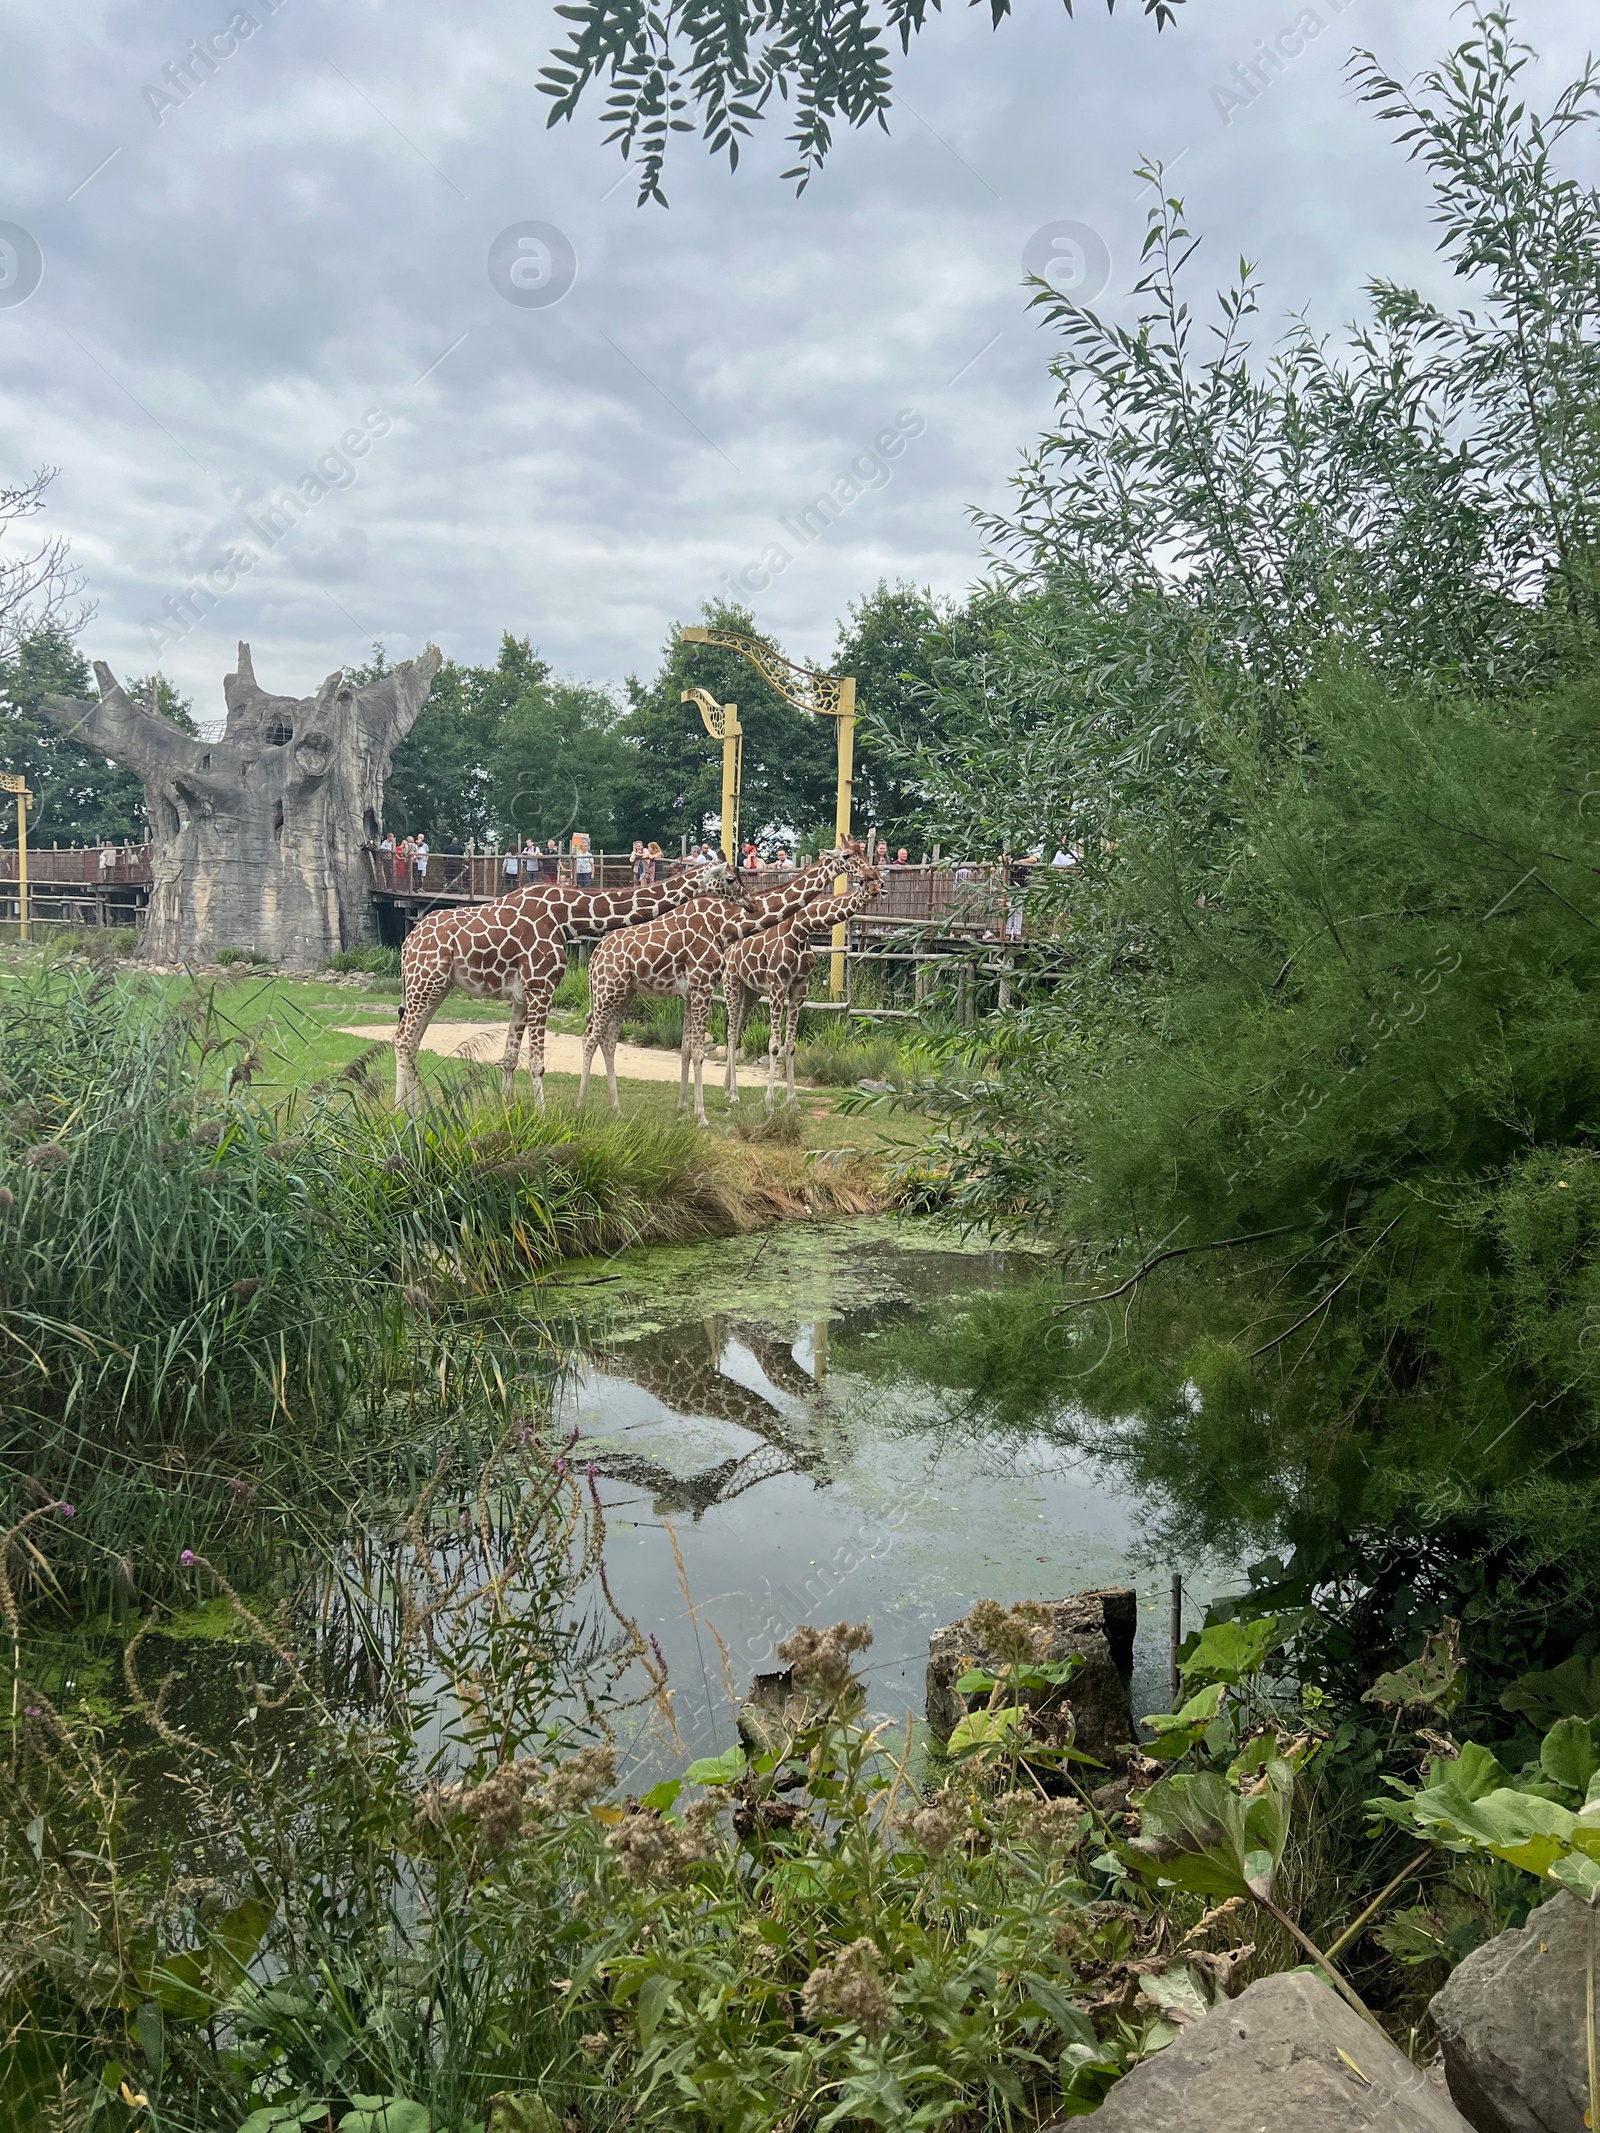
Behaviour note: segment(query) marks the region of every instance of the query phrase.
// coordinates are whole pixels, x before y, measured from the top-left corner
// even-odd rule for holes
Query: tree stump
[[[376,937],[364,847],[381,836],[383,791],[393,754],[425,703],[443,655],[434,647],[359,688],[334,672],[312,698],[270,695],[256,683],[248,644],[239,643],[237,671],[223,680],[228,721],[220,741],[191,736],[157,713],[153,694],[145,707],[132,702],[104,662],[95,664],[99,703],[48,696],[39,708],[55,727],[141,777],[152,835],[152,886],[143,954],[157,963],[202,960],[229,946],[255,949],[290,967],[316,968],[331,954]]]

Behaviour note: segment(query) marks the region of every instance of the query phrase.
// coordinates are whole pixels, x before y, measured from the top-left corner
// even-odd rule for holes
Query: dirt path
[[[505,1044],[505,1026],[480,1022],[435,1020],[424,1034],[421,1048],[436,1054],[498,1064]],[[615,1051],[618,1080],[678,1082],[680,1069],[678,1052],[619,1043]],[[575,1034],[549,1032],[546,1037],[545,1064],[547,1072],[577,1075],[582,1069],[582,1040]],[[341,1033],[368,1041],[394,1041],[394,1024],[341,1026]],[[741,1063],[737,1074],[740,1087],[766,1087],[767,1068]],[[722,1062],[707,1059],[704,1071],[705,1085],[721,1087],[725,1070]],[[604,1091],[604,1057],[597,1052],[591,1079]]]

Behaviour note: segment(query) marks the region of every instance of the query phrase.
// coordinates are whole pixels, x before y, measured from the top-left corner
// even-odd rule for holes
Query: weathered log
[[[39,708],[57,728],[141,777],[152,834],[152,887],[143,953],[161,963],[203,959],[228,946],[253,948],[291,967],[316,968],[329,954],[373,939],[374,921],[362,847],[381,836],[383,793],[394,750],[409,731],[426,700],[443,655],[434,647],[358,688],[336,671],[311,698],[271,695],[256,682],[248,644],[239,643],[237,672],[224,677],[227,725],[220,741],[191,736],[149,706],[133,702],[104,663],[96,662],[99,702],[47,697]]]

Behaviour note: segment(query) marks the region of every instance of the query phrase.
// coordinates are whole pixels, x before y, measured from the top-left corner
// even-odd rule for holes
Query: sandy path
[[[505,1026],[482,1022],[434,1020],[424,1034],[421,1048],[437,1054],[499,1064],[505,1043]],[[620,1042],[616,1049],[617,1079],[678,1082],[680,1071],[678,1052]],[[582,1041],[576,1034],[547,1032],[545,1048],[546,1072],[580,1074],[582,1063]],[[394,1040],[394,1024],[341,1026],[341,1033],[368,1041]],[[766,1088],[767,1068],[741,1063],[738,1072],[739,1086]],[[707,1058],[704,1071],[705,1086],[723,1086],[724,1063]],[[605,1083],[603,1054],[596,1052],[591,1079],[603,1091]],[[526,1069],[526,1047],[520,1063]]]

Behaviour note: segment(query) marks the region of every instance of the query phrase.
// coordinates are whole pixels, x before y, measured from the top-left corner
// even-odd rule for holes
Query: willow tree
[[[393,753],[421,711],[442,659],[436,647],[358,687],[336,671],[311,698],[273,695],[256,683],[248,644],[239,643],[237,671],[223,679],[228,718],[216,741],[189,734],[159,713],[153,692],[145,705],[132,700],[104,663],[97,662],[98,702],[46,697],[39,708],[59,729],[141,777],[152,835],[153,882],[144,952],[155,961],[200,959],[227,945],[255,948],[291,966],[314,967],[335,951],[372,939],[374,924],[362,848],[381,834],[383,792]]]

